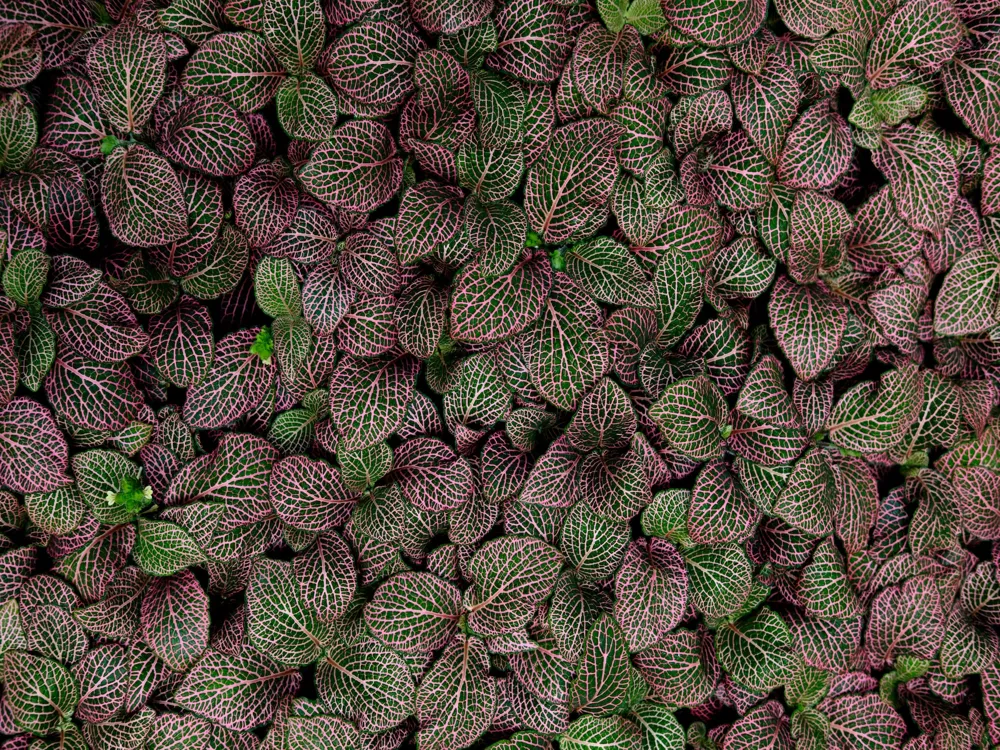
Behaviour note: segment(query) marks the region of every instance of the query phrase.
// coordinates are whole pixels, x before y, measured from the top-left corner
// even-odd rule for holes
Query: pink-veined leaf
[[[432,574],[423,572],[408,572],[391,577],[377,589],[371,601],[365,608],[365,620],[371,631],[391,648],[404,652],[424,652],[435,650],[450,641],[457,628],[458,619],[461,612],[461,597],[457,588]]]
[[[528,621],[535,605],[547,597],[555,583],[563,558],[559,551],[541,540],[529,537],[503,537],[487,543],[475,554],[469,563],[469,569],[475,581],[474,595],[469,606],[469,625],[475,632],[496,635],[515,631]]]
[[[244,649],[239,655],[231,655],[210,651],[187,675],[175,694],[174,699],[180,707],[209,719],[229,729],[240,731],[251,729],[270,720],[275,713],[281,700],[296,691],[301,679],[298,669],[280,667],[267,657],[252,649]]]
[[[814,379],[829,366],[837,352],[847,324],[847,311],[834,298],[817,286],[810,287],[797,285],[782,275],[776,282],[769,304],[771,323],[779,344],[799,377],[808,380]]]
[[[374,21],[356,25],[338,38],[325,57],[325,65],[329,72],[330,81],[338,92],[366,104],[395,106],[401,103],[414,87],[411,75],[417,53],[425,46],[421,38],[412,32],[390,22]]]
[[[249,31],[218,33],[195,52],[184,67],[182,83],[186,92],[192,96],[218,96],[229,101],[237,109],[244,112],[255,112],[272,99],[286,73],[268,47],[261,35]]]
[[[489,67],[523,79],[542,83],[553,81],[558,77],[572,48],[572,39],[567,17],[568,10],[559,4],[540,0],[503,0],[498,6],[493,18],[497,28],[496,50],[487,56]]]
[[[192,426],[204,428],[222,426],[239,418],[259,404],[264,397],[274,377],[274,368],[269,359],[265,362],[261,355],[254,351],[255,341],[268,329],[245,329],[228,335],[217,342],[214,361],[202,380],[188,389],[184,407],[184,420]]]
[[[542,317],[527,344],[525,354],[533,383],[548,401],[561,408],[569,409],[586,390],[593,386],[603,373],[605,364],[605,353],[596,336],[601,314],[595,302],[567,276],[559,274],[546,301]]]
[[[143,596],[142,611],[143,638],[157,656],[173,669],[182,670],[190,668],[199,658],[208,645],[209,613],[209,598],[191,571],[183,570],[169,577],[155,579]]]
[[[617,173],[617,165],[613,150],[618,133],[615,125],[607,120],[592,119],[566,125],[553,132],[545,153],[528,172],[524,202],[529,224],[550,244],[583,238],[595,231],[606,220],[608,203]]]
[[[166,46],[162,35],[144,30],[137,24],[120,24],[92,46],[87,56],[87,68],[95,87],[103,116],[108,123],[126,133],[140,131],[150,117],[165,87],[167,70]]]
[[[307,192],[330,205],[354,211],[369,211],[386,202],[398,189],[402,180],[402,161],[397,157],[395,142],[389,130],[381,123],[369,121],[350,121],[334,130],[328,141],[313,150],[307,163],[299,169],[298,176]]]
[[[276,513],[285,523],[302,530],[311,532],[326,531],[343,524],[354,504],[356,496],[344,485],[336,468],[324,461],[303,456],[290,456],[276,463],[273,468],[270,481],[270,497]]]
[[[409,355],[402,354],[379,360],[364,360],[348,356],[343,359],[333,373],[330,390],[330,404],[331,418],[338,428],[344,449],[356,450],[370,446],[385,439],[401,426],[413,391],[419,363]]]
[[[899,216],[915,229],[927,231],[939,237],[950,220],[958,194],[958,170],[954,156],[949,152],[943,139],[933,132],[904,124],[882,135],[881,147],[872,153],[873,161],[889,181]]]
[[[175,171],[164,158],[144,145],[139,144],[124,148],[117,148],[106,160],[101,181],[102,203],[113,233],[126,244],[141,247],[149,247],[163,244],[188,236],[187,212],[180,183]]]
[[[223,99],[215,96],[194,98],[182,105],[164,127],[159,146],[162,153],[176,163],[216,177],[234,176],[243,173],[252,165],[256,150],[249,127],[236,110]]]

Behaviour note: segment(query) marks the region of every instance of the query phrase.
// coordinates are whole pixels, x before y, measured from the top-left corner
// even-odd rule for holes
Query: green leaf
[[[474,594],[468,602],[469,626],[477,633],[495,635],[515,631],[527,623],[536,605],[547,597],[555,584],[564,556],[555,548],[536,538],[505,536],[486,543],[470,560],[469,569],[475,581]]]
[[[302,308],[301,290],[293,267],[290,261],[284,258],[276,258],[272,256],[263,256],[257,266],[254,277],[254,290],[258,306],[267,314],[274,318],[286,315],[293,316],[300,315]]]
[[[559,737],[559,750],[641,750],[641,736],[637,727],[623,717],[617,716],[600,717],[584,716],[573,721],[568,730]]]
[[[842,395],[834,408],[827,426],[831,441],[841,447],[866,453],[874,453],[890,449],[902,440],[907,429],[916,417],[923,402],[923,381],[916,367],[905,366],[888,372],[883,375],[879,386],[869,380],[854,386]]]
[[[129,147],[116,149],[105,161],[101,184],[103,204],[112,233],[127,245],[146,247],[160,245],[188,236],[187,211],[179,179],[173,167],[161,156],[144,145],[138,144]]]
[[[168,521],[145,519],[139,519],[137,526],[137,534],[136,543],[132,553],[136,563],[145,572],[154,576],[169,576],[189,566],[204,562],[205,556],[192,537],[183,527]]]
[[[615,305],[631,305],[639,307],[652,307],[652,289],[637,261],[625,246],[608,237],[596,237],[572,246],[566,253],[566,273],[578,283],[597,300]]]
[[[657,344],[662,348],[670,348],[691,328],[701,309],[702,303],[704,281],[694,263],[682,252],[668,250],[662,254],[655,270],[653,282],[658,325]]]
[[[338,114],[338,101],[333,91],[323,79],[313,73],[305,73],[299,76],[286,78],[281,84],[275,95],[275,100],[279,123],[289,137],[309,141],[324,141],[330,138],[337,124]]]
[[[728,423],[728,407],[723,396],[713,382],[704,375],[691,378],[684,378],[666,387],[657,402],[650,407],[649,416],[657,424],[664,439],[677,451],[698,461],[704,461],[719,456],[722,442],[722,430]]]
[[[357,722],[359,729],[364,732],[384,732],[394,727],[415,712],[416,688],[408,667],[400,655],[390,650],[376,640],[367,638],[351,644],[334,645],[319,662],[316,674],[317,691],[323,704],[342,706],[341,713]]]
[[[319,0],[263,0],[263,31],[269,45],[286,69],[295,74],[304,72],[312,68],[322,50],[325,37],[323,14]]]
[[[736,611],[746,601],[751,589],[751,565],[743,548],[736,543],[715,545],[698,545],[685,549],[682,553],[687,569],[691,604],[707,617],[715,619],[727,616]]]
[[[958,194],[958,170],[955,158],[948,149],[942,137],[934,132],[908,124],[904,124],[882,135],[881,146],[871,154],[874,162],[890,183],[898,215],[913,228],[930,232],[939,237],[951,219]]]
[[[0,106],[0,169],[7,171],[17,171],[27,166],[38,142],[38,127],[37,116],[28,98],[19,92],[13,92]]]
[[[599,344],[597,333],[601,315],[599,305],[565,274],[557,274],[539,323],[532,333],[526,346],[525,357],[534,384],[544,397],[559,408],[570,409],[581,395],[595,384],[604,371],[604,348]]]
[[[61,664],[53,660],[21,651],[8,651],[4,658],[4,673],[6,682],[5,699],[10,708],[14,724],[24,731],[43,737],[56,729],[67,725],[80,699],[79,686],[75,677]]]
[[[753,691],[769,691],[784,684],[795,675],[802,658],[792,650],[792,640],[788,627],[780,615],[767,608],[763,608],[757,613],[735,623],[724,624],[716,631],[715,640],[719,662],[735,681]]]
[[[618,169],[613,149],[617,138],[617,127],[608,120],[591,119],[569,124],[554,131],[544,155],[530,168],[525,186],[524,206],[530,226],[551,245],[592,235],[604,222],[607,215],[607,205]]]
[[[182,708],[212,720],[228,729],[243,731],[254,728],[271,720],[281,700],[295,692],[300,682],[299,669],[283,669],[264,655],[250,649],[244,649],[240,654],[232,655],[210,651],[187,675],[174,695],[174,701]]]
[[[380,585],[371,601],[365,608],[365,620],[370,630],[390,647],[397,651],[423,653],[434,651],[446,644],[457,631],[458,621],[462,611],[460,593],[456,587],[432,574],[423,572],[406,572],[392,577]]]

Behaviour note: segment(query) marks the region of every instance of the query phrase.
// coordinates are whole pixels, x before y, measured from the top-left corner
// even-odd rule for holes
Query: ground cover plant
[[[286,0],[0,0],[0,749],[5,750],[462,750],[968,750],[1000,747],[1000,0]]]

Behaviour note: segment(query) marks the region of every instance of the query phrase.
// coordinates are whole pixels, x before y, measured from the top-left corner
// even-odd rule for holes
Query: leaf
[[[286,69],[293,74],[299,74],[312,68],[320,54],[324,43],[325,31],[322,12],[319,0],[265,0],[263,4],[263,31],[269,45]]]
[[[917,369],[910,367],[890,371],[883,375],[880,388],[870,381],[861,382],[843,394],[834,409],[827,426],[831,441],[843,447],[863,452],[875,452],[887,450],[902,440],[906,430],[916,417],[923,400],[923,383]]]
[[[365,620],[371,631],[391,648],[405,653],[410,652],[424,653],[440,648],[450,640],[456,631],[461,608],[461,597],[455,587],[429,573],[411,572],[393,576],[380,586],[365,611]]]
[[[886,89],[910,79],[916,71],[934,73],[953,56],[962,38],[962,24],[953,4],[944,0],[933,0],[916,7],[899,7],[885,22],[871,43],[867,58],[865,72],[871,86],[876,89]]]
[[[294,182],[290,177],[287,163],[280,159],[272,162],[262,162],[236,181],[233,198],[236,227],[245,235],[250,244],[256,247],[268,245],[279,237],[295,218],[299,202],[299,194]]]
[[[286,78],[278,89],[275,99],[280,124],[289,137],[310,141],[324,141],[330,139],[337,124],[337,112],[338,102],[335,94],[326,82],[317,75],[307,73],[300,76]]]
[[[734,210],[742,210],[763,206],[768,197],[770,186],[774,179],[773,169],[765,157],[749,140],[745,132],[734,130],[719,138],[711,147],[712,160],[707,167],[707,174],[717,201],[723,205]]]
[[[266,256],[258,263],[254,276],[255,296],[259,307],[267,314],[274,318],[299,315],[302,310],[302,295],[293,265],[286,259]]]
[[[28,398],[15,398],[0,409],[0,473],[5,484],[15,491],[23,493],[38,492],[50,492],[67,483],[68,455],[68,446],[47,408]]]
[[[241,417],[260,403],[266,394],[274,375],[274,368],[252,350],[262,329],[244,329],[228,335],[217,341],[215,358],[203,380],[188,389],[184,406],[184,419],[192,427],[210,428],[225,425]]]
[[[830,100],[822,100],[812,105],[801,114],[787,135],[778,164],[778,178],[789,187],[804,189],[820,189],[832,187],[850,167],[853,150],[849,126],[834,108]]]
[[[664,348],[672,346],[691,328],[701,309],[703,282],[694,264],[681,252],[667,251],[662,254],[656,268],[653,281],[658,327],[657,344]]]
[[[24,23],[7,23],[0,35],[0,84],[5,88],[14,88],[30,83],[42,70],[42,50],[33,27]]]
[[[716,545],[697,545],[683,551],[683,556],[687,571],[691,604],[708,618],[718,618],[727,616],[738,610],[747,599],[751,590],[751,566],[745,552],[739,545],[731,543]]]
[[[192,298],[183,295],[174,306],[160,314],[152,317],[149,322],[149,348],[158,369],[168,380],[178,387],[189,387],[200,382],[208,371],[214,358],[214,343],[212,322],[208,309]]]
[[[342,359],[332,377],[330,391],[330,417],[339,429],[343,450],[359,450],[384,440],[401,426],[413,391],[417,373],[417,361],[407,355],[368,361],[348,356]]]
[[[175,694],[174,699],[180,707],[211,720],[229,729],[243,732],[271,720],[282,698],[295,692],[301,680],[297,669],[283,669],[265,656],[253,650],[246,649],[237,656],[211,651],[191,669]]]
[[[788,627],[780,615],[767,608],[763,608],[757,613],[737,622],[723,625],[716,631],[715,640],[717,654],[720,663],[734,681],[753,691],[770,690],[783,684],[791,678],[796,671],[800,658],[791,648],[792,642]]]
[[[591,748],[601,748],[605,750],[640,750],[640,735],[637,728],[623,717],[617,716],[600,717],[584,716],[573,721],[567,731],[560,736],[560,750],[587,750]]]
[[[319,662],[316,673],[317,690],[321,701],[325,704],[343,706],[343,713],[357,723],[360,730],[366,732],[383,732],[393,728],[412,714],[415,708],[416,690],[413,679],[402,657],[373,638],[363,638],[352,644],[334,645]]]
[[[615,125],[607,120],[592,119],[569,124],[554,131],[544,154],[529,170],[525,188],[524,206],[530,226],[542,236],[547,243],[554,244],[586,237],[603,224],[607,214],[606,204],[610,197],[617,171],[613,149],[617,134]]]
[[[909,579],[904,584],[891,586],[883,590],[872,602],[865,640],[874,663],[892,663],[898,654],[905,653],[924,658],[931,658],[935,655],[944,635],[945,616],[942,607],[939,593],[930,577],[923,576]]]
[[[183,570],[169,577],[154,579],[143,597],[141,614],[143,638],[157,656],[174,670],[187,670],[199,659],[208,645],[209,615],[209,599],[192,572]],[[185,708],[199,713],[192,700],[188,681],[179,690],[178,699]],[[188,677],[194,678],[201,667],[213,659],[210,653]],[[212,717],[222,721],[217,714]],[[188,696],[185,702],[181,695]],[[191,683],[198,683],[195,678]]]
[[[47,533],[59,535],[69,534],[79,526],[85,509],[81,498],[74,485],[65,485],[50,491],[25,494],[24,503],[29,517],[34,524]]]
[[[416,55],[425,45],[419,36],[392,23],[380,21],[372,21],[357,25],[339,37],[324,57],[324,63],[330,74],[330,82],[339,93],[369,105],[398,106],[414,88],[411,73]]]
[[[551,266],[543,253],[524,256],[502,275],[491,276],[486,273],[486,269],[473,266],[459,274],[455,281],[451,303],[451,334],[456,340],[478,343],[505,340],[523,331],[544,313],[546,296],[552,283]]]
[[[314,610],[322,621],[333,621],[345,613],[354,595],[357,583],[354,558],[346,543],[334,531],[323,534],[304,552],[296,556],[293,562],[295,577],[298,583],[300,596],[307,606]]]
[[[1000,474],[983,466],[960,467],[954,473],[954,487],[963,525],[969,532],[982,539],[990,539],[1000,536],[1000,529],[998,529],[997,503],[1000,496]]]
[[[270,50],[261,35],[249,31],[218,33],[193,53],[184,67],[182,84],[189,97],[217,96],[227,100],[237,109],[243,112],[256,112],[273,98],[286,73]]]
[[[990,144],[1000,143],[1000,120],[996,114],[1000,109],[1000,67],[997,60],[997,43],[991,43],[980,49],[960,52],[946,64],[942,71],[942,80],[949,103],[955,112],[959,115],[976,137]]]
[[[67,350],[61,350],[56,358],[45,382],[45,391],[56,414],[77,426],[97,430],[115,430],[124,428],[137,416],[142,399],[127,364],[122,362],[104,364],[83,358]]]
[[[490,68],[527,80],[544,83],[557,79],[572,48],[572,38],[565,7],[539,0],[502,0],[493,16],[497,31],[497,49],[486,57]]]
[[[501,537],[485,544],[470,560],[469,569],[474,579],[474,596],[469,606],[469,625],[475,632],[496,635],[517,630],[527,622],[535,605],[547,597],[555,583],[563,558],[559,551],[538,539],[527,537]]]
[[[718,47],[736,44],[751,36],[763,22],[766,14],[766,4],[757,0],[750,2],[740,2],[732,0],[716,3],[710,3],[703,0],[681,0],[683,1],[664,9],[667,20],[680,31],[697,42],[712,47]]]
[[[807,613],[812,617],[828,619],[851,619],[861,614],[860,604],[848,580],[843,559],[830,537],[819,544],[814,552],[812,561],[804,567],[800,583],[800,593]]]
[[[1000,299],[1000,257],[990,248],[981,246],[972,248],[960,257],[948,271],[935,301],[934,329],[936,333],[948,336],[965,335],[983,332],[995,325],[997,320],[997,304]]]
[[[575,710],[583,714],[602,715],[613,713],[621,707],[626,698],[629,665],[628,650],[623,633],[613,617],[603,613],[587,632],[583,651],[577,665],[577,676],[570,688],[570,701]]]
[[[698,461],[704,461],[719,456],[723,429],[727,425],[728,407],[722,395],[712,381],[703,376],[693,378],[684,378],[666,387],[656,403],[649,408],[649,416],[657,424],[664,439],[676,450]]]
[[[0,160],[0,166],[9,171],[22,169],[28,165],[38,141],[38,129],[37,116],[28,99],[19,93],[14,93],[0,105],[0,152],[3,156]]]
[[[566,253],[566,273],[599,301],[617,305],[633,305],[641,307],[650,307],[652,300],[652,291],[638,263],[625,247],[608,237],[596,237],[572,246]]]
[[[84,77],[75,75],[63,75],[58,78],[49,94],[48,108],[43,126],[40,144],[82,158],[94,158],[101,155],[101,142],[108,133],[100,114],[97,93],[92,83]]]
[[[614,614],[624,634],[629,651],[636,652],[653,644],[680,622],[686,610],[688,587],[687,577],[681,556],[669,543],[658,540],[652,540],[645,545],[635,544],[629,546],[622,564],[615,576],[615,591],[617,599],[614,609]]]
[[[622,563],[629,541],[628,527],[625,523],[604,518],[591,511],[586,503],[576,503],[562,524],[560,546],[575,575],[581,582],[598,581],[612,576]]]
[[[294,576],[292,564],[264,558],[255,562],[247,588],[247,634],[250,643],[262,653],[282,665],[299,666],[311,663],[322,653],[322,646],[327,634],[326,628],[302,599]]]
[[[789,221],[789,251],[788,264],[790,276],[799,284],[815,284],[820,276],[825,276],[840,268],[843,260],[843,237],[850,230],[851,220],[846,208],[838,201],[810,191],[802,191],[797,194],[794,200]]]
[[[600,378],[604,369],[604,353],[595,336],[600,314],[599,307],[569,277],[561,274],[555,277],[555,282],[546,302],[543,314],[526,347],[525,355],[533,383],[548,401],[560,408],[570,409],[576,400]]]
[[[400,204],[396,222],[396,242],[400,263],[406,266],[434,253],[437,245],[450,239],[459,229],[462,210],[462,194],[460,189],[431,180],[425,180],[407,190]]]
[[[396,155],[396,147],[390,131],[382,123],[367,121],[350,121],[334,129],[328,141],[313,150],[308,161],[298,170],[298,176],[305,190],[327,204],[354,211],[369,211],[386,202],[398,189],[402,181],[402,161]]]
[[[830,366],[840,346],[847,324],[847,311],[820,287],[799,286],[781,275],[774,286],[768,309],[772,326],[779,344],[799,377],[808,380],[814,379]]]
[[[256,149],[249,127],[237,111],[223,99],[215,96],[203,96],[189,101],[180,107],[164,127],[159,146],[160,150],[166,157],[179,164],[215,177],[226,177],[239,175],[249,169],[254,160]]]
[[[146,348],[148,340],[135,315],[121,296],[102,284],[89,295],[77,303],[49,313],[47,317],[52,328],[63,345],[70,347],[81,355],[99,362],[120,362],[138,354]]]
[[[891,187],[897,212],[901,218],[913,228],[930,232],[939,237],[950,220],[958,193],[957,168],[954,158],[938,134],[904,124],[882,135],[882,147],[873,152],[872,157],[875,164],[886,177]]]
[[[186,237],[188,233],[186,218],[187,212],[180,183],[176,173],[166,160],[144,145],[139,144],[126,148],[118,148],[106,159],[101,184],[102,204],[113,234],[125,244],[141,247],[150,247],[163,244]]]
[[[53,660],[20,651],[8,651],[4,657],[5,699],[10,709],[12,720],[17,727],[38,736],[44,736],[69,720],[80,699],[79,683],[63,665]]]
[[[344,484],[337,469],[321,459],[312,459],[305,456],[289,456],[276,463],[271,473],[270,486],[271,503],[279,518],[287,524],[303,531],[314,532],[328,531],[334,527],[341,525],[349,514],[356,497]]]
[[[873,694],[866,695],[848,695],[839,697],[821,705],[829,721],[829,731],[832,739],[842,745],[856,747],[860,750],[882,750],[897,746],[901,743],[906,732],[905,724],[900,716],[889,706]]]
[[[153,576],[170,576],[190,566],[203,562],[206,558],[194,540],[181,526],[167,521],[139,519],[137,530],[136,544],[133,550],[133,556],[141,570]]]
[[[87,69],[94,84],[103,117],[112,126],[127,133],[140,131],[152,114],[157,102],[163,93],[166,81],[166,48],[162,35],[144,30],[137,24],[121,24],[105,35],[91,47],[87,57]]]
[[[496,686],[489,674],[489,656],[482,640],[468,636],[459,636],[450,643],[422,680],[417,694],[416,713],[423,726],[416,737],[421,747],[444,749],[459,746],[468,746],[486,732],[497,709]]]

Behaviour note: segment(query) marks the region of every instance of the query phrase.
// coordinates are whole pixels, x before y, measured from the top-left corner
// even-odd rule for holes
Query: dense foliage
[[[3,750],[451,750],[488,746],[497,750],[993,750],[1000,738],[1000,0],[508,0],[0,0],[0,732]]]

